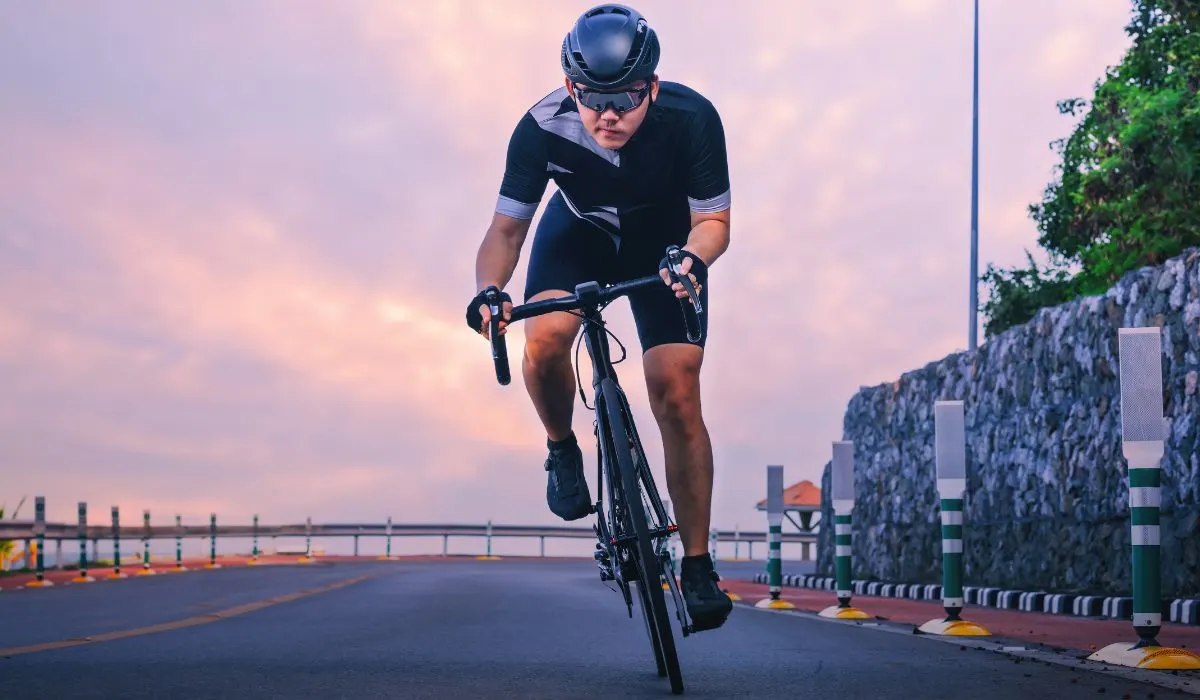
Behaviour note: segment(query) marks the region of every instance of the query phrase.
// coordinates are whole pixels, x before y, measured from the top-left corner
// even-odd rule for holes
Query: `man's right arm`
[[[518,122],[511,135],[507,151],[505,169],[494,214],[478,252],[476,267],[476,284],[478,292],[490,285],[503,289],[511,278],[519,259],[521,250],[532,220],[549,180],[546,167],[547,157],[543,130],[527,112]]]
[[[548,183],[546,149],[542,129],[527,112],[518,123],[508,143],[505,171],[493,217],[477,252],[476,269],[476,289],[478,294],[491,285],[503,290],[512,278],[534,215]],[[484,304],[478,308],[482,318],[482,328],[477,329],[487,337],[487,325],[491,315]],[[504,313],[506,320],[512,304],[504,303]]]
[[[531,224],[531,219],[521,219],[512,217],[498,211],[493,214],[493,219],[484,236],[478,251],[476,265],[476,290],[480,291],[491,285],[503,290],[511,278],[519,261],[524,242]]]

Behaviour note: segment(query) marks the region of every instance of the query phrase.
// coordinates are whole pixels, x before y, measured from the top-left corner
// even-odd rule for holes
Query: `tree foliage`
[[[1039,309],[1105,291],[1130,270],[1161,263],[1190,246],[1200,245],[1200,62],[1200,3],[1195,0],[1132,0],[1132,17],[1125,29],[1132,42],[1122,61],[1097,82],[1091,104],[1078,97],[1057,103],[1063,115],[1083,116],[1070,136],[1050,144],[1062,159],[1040,202],[1028,208],[1039,232],[1038,245],[1048,254],[1049,264],[1040,269],[1027,250],[1028,268],[999,269],[989,264],[982,279],[989,287],[989,300],[981,309],[986,316],[985,333],[990,336],[1029,320]]]
[[[0,562],[5,561],[13,555],[14,543],[10,540],[0,540]],[[11,515],[9,519],[15,519],[26,499],[23,497]],[[0,520],[3,520],[5,516],[5,506],[0,505]]]

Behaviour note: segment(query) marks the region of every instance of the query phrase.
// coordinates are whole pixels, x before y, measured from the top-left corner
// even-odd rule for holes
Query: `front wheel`
[[[658,676],[663,677],[668,675],[668,671],[662,648],[657,636],[653,620],[652,609],[647,590],[640,582],[637,584],[639,604],[646,627],[648,636],[653,649]]]
[[[639,486],[639,476],[633,462],[628,432],[629,417],[623,412],[617,386],[609,379],[602,381],[602,391],[615,464],[622,487],[625,512],[635,537],[633,552],[637,560],[639,596],[642,602],[649,604],[643,606],[652,643],[656,648],[656,662],[660,655],[674,694],[683,694],[682,676],[673,634],[661,583],[661,569],[652,538]]]

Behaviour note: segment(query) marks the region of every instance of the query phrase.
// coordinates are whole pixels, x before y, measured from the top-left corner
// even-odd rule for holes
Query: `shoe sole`
[[[692,621],[693,631],[703,631],[716,629],[724,625],[732,611],[732,601],[730,601],[730,607],[709,613],[698,617],[689,609],[688,614]]]

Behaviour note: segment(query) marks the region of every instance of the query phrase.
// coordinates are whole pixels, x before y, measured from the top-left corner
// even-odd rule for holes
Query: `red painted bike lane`
[[[1135,642],[1137,638],[1130,621],[1089,618],[972,606],[968,606],[961,615],[965,619],[981,624],[995,637],[1058,648],[1090,652],[1116,642]],[[939,602],[885,598],[855,595],[850,604],[870,615],[893,622],[918,626],[932,619],[945,617],[945,612]],[[780,597],[800,610],[817,612],[838,602],[831,591],[785,588]],[[1162,645],[1195,650],[1200,649],[1200,626],[1164,622],[1158,640]],[[723,579],[721,585],[726,591],[740,595],[742,604],[752,605],[769,595],[768,586],[746,581]]]

